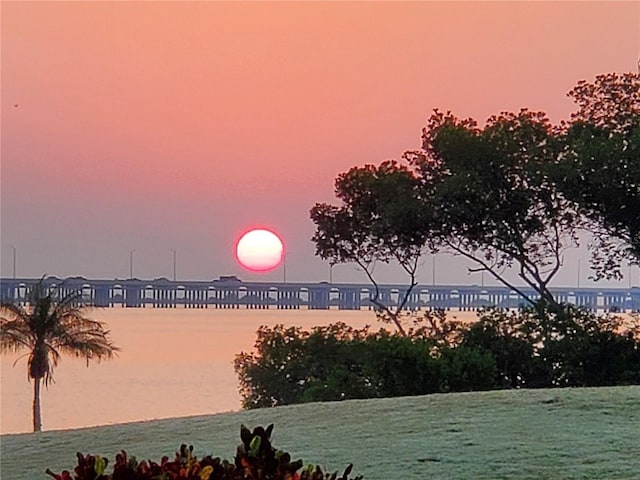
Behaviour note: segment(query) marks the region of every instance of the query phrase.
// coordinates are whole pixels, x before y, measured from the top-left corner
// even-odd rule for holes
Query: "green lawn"
[[[417,479],[640,479],[640,386],[608,388],[502,391],[302,405],[224,414],[75,430],[1,436],[1,478],[8,480],[37,480],[49,478],[43,474],[46,466],[56,471],[75,466],[75,452],[96,453],[112,459],[121,448],[141,459],[159,460],[162,455],[172,455],[181,442],[194,444],[196,455],[211,454],[231,459],[239,442],[239,427],[242,422],[251,427],[275,422],[274,443],[276,447],[290,451],[293,457],[320,464],[330,470],[342,470],[350,461],[355,464],[354,473],[364,474],[366,480]]]

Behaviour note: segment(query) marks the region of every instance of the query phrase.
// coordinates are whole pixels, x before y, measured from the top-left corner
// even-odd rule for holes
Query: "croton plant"
[[[149,460],[138,462],[135,457],[129,456],[124,450],[117,454],[113,466],[112,473],[107,473],[108,459],[95,455],[85,455],[77,453],[78,464],[72,473],[66,470],[58,475],[47,468],[46,473],[56,480],[246,480],[349,480],[352,468],[351,463],[340,477],[337,472],[330,474],[325,472],[318,466],[308,465],[304,468],[301,460],[292,461],[290,454],[274,448],[271,443],[272,424],[265,428],[258,426],[252,431],[242,424],[240,432],[242,442],[238,447],[234,462],[232,462],[208,455],[200,459],[193,455],[193,446],[181,445],[172,461],[166,456],[157,463]],[[358,476],[350,480],[361,480],[363,476]]]

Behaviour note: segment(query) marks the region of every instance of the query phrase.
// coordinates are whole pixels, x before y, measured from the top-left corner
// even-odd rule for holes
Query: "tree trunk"
[[[37,377],[39,378],[34,378],[34,387],[33,410],[33,432],[40,432],[42,428],[41,416],[40,393],[41,378]]]

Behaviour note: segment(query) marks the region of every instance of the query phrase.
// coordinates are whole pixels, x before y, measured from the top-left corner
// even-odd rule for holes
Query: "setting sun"
[[[258,272],[265,272],[274,269],[281,263],[284,253],[284,248],[281,239],[274,233],[265,229],[254,229],[244,234],[237,243],[236,248],[236,257],[239,263],[245,268],[251,271]]]

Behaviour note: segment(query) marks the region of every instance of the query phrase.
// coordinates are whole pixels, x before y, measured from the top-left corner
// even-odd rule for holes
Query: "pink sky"
[[[172,248],[177,252],[179,278],[208,279],[231,273],[248,280],[280,280],[281,270],[263,276],[243,272],[234,259],[233,240],[250,225],[268,226],[281,234],[287,245],[287,279],[305,281],[327,280],[328,266],[314,256],[308,212],[316,201],[332,201],[334,176],[350,167],[399,157],[403,151],[419,146],[421,129],[434,107],[483,120],[493,113],[525,107],[546,111],[555,122],[569,116],[573,106],[565,94],[579,79],[592,79],[598,73],[635,71],[640,49],[640,2],[585,2],[253,3],[197,2],[2,2],[1,153],[1,275],[12,276],[13,246],[17,254],[17,276],[35,277],[46,274],[100,278],[128,277],[130,252],[134,248],[134,273],[139,278],[172,277]],[[437,279],[443,283],[471,282],[462,263],[443,258]],[[335,267],[334,281],[367,280],[351,267]],[[384,280],[402,279],[392,271],[383,272]],[[574,281],[575,273],[567,273],[564,284]],[[430,282],[430,270],[419,277]]]

